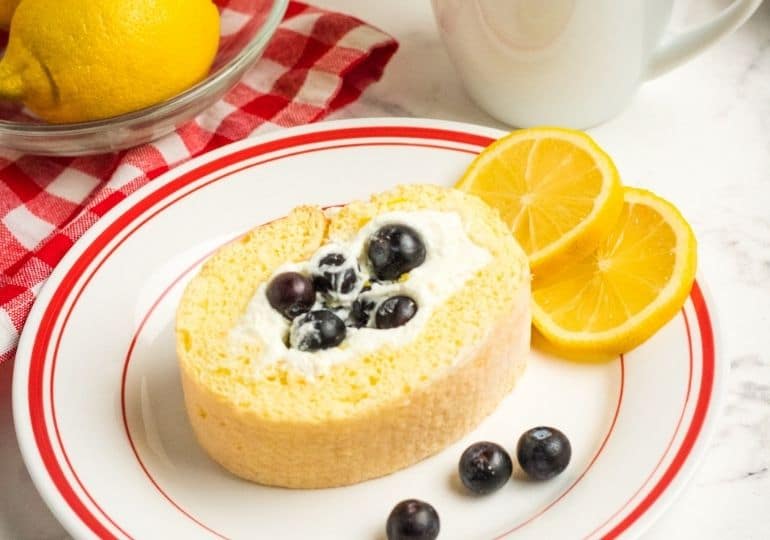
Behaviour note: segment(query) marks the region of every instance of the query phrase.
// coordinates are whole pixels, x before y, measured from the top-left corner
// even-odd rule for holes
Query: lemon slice
[[[608,155],[585,133],[561,128],[543,127],[515,131],[493,143],[474,160],[455,187],[475,194],[500,211],[503,220],[509,224],[515,236],[528,255],[533,273],[552,270],[575,258],[590,253],[613,225],[619,216],[623,203],[622,187],[617,170]]]
[[[623,208],[618,220],[607,236],[589,256],[574,261],[555,272],[536,276],[533,283],[533,322],[542,335],[559,348],[570,351],[615,354],[625,352],[645,341],[673,317],[682,306],[693,284],[696,267],[696,240],[689,225],[673,205],[648,191],[625,187]]]

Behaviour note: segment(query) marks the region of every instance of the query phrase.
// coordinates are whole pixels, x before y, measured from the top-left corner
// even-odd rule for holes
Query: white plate
[[[262,487],[235,478],[210,461],[195,442],[184,412],[172,338],[173,313],[184,283],[207,253],[249,228],[282,215],[299,203],[335,204],[366,196],[401,182],[453,183],[476,153],[501,133],[487,128],[436,121],[391,119],[332,122],[294,129],[228,146],[179,167],[119,204],[78,241],[53,274],[34,307],[19,347],[14,376],[14,415],[20,445],[32,478],[52,510],[75,537],[159,538],[382,539],[388,510],[401,499],[415,497],[431,501],[442,516],[441,539],[636,537],[672,499],[691,474],[711,432],[725,376],[726,364],[716,356],[712,316],[698,283],[681,313],[651,340],[623,358],[601,365],[576,364],[533,353],[528,371],[515,391],[473,432],[435,456],[394,475],[341,489],[294,491]],[[520,432],[540,424],[557,426],[570,437],[574,453],[571,464],[561,476],[542,484],[515,479],[491,497],[471,498],[456,486],[456,464],[463,447],[481,438],[497,441],[512,450]]]

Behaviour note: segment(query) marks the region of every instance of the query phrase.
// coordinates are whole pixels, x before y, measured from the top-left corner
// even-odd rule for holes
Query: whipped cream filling
[[[411,342],[420,332],[436,307],[440,305],[478,271],[490,262],[492,256],[486,249],[474,243],[465,231],[462,220],[457,213],[427,210],[389,212],[377,216],[361,229],[350,242],[341,242],[334,239],[324,246],[308,261],[284,264],[276,270],[271,278],[259,286],[243,315],[230,334],[231,344],[239,348],[246,342],[261,342],[262,353],[255,365],[256,372],[271,364],[282,363],[311,380],[327,372],[335,364],[348,361],[385,346],[399,348]],[[420,234],[426,248],[425,262],[395,282],[372,282],[372,289],[365,294],[380,301],[396,295],[405,295],[414,299],[418,306],[417,314],[403,326],[391,329],[357,328],[348,327],[345,340],[337,347],[314,351],[303,351],[287,346],[291,323],[269,304],[266,294],[267,285],[275,275],[291,270],[310,276],[313,263],[331,251],[343,252],[357,259],[365,280],[369,279],[371,270],[366,251],[368,240],[379,228],[393,224],[409,225]],[[319,303],[312,309],[321,309]]]

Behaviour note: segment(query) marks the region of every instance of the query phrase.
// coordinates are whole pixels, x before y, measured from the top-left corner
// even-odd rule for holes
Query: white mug
[[[499,120],[520,127],[549,124],[585,128],[601,123],[621,111],[630,100],[641,83],[662,74],[689,59],[723,36],[740,26],[760,5],[762,0],[736,0],[720,14],[708,22],[679,34],[663,36],[673,8],[674,0],[431,0],[441,36],[468,92],[477,104]]]

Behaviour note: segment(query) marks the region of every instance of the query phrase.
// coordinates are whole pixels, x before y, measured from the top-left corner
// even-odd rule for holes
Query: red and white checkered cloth
[[[116,154],[73,158],[48,158],[15,154],[0,150],[0,363],[13,356],[21,329],[39,290],[57,263],[78,238],[106,212],[129,194],[179,163],[227,143],[269,130],[314,122],[356,99],[368,85],[379,79],[397,44],[390,36],[352,17],[322,10],[297,2],[291,2],[288,12],[261,59],[231,91],[208,111],[159,141]],[[243,9],[251,3],[243,0],[216,0],[221,9],[222,47],[238,40],[239,33],[253,16]]]

